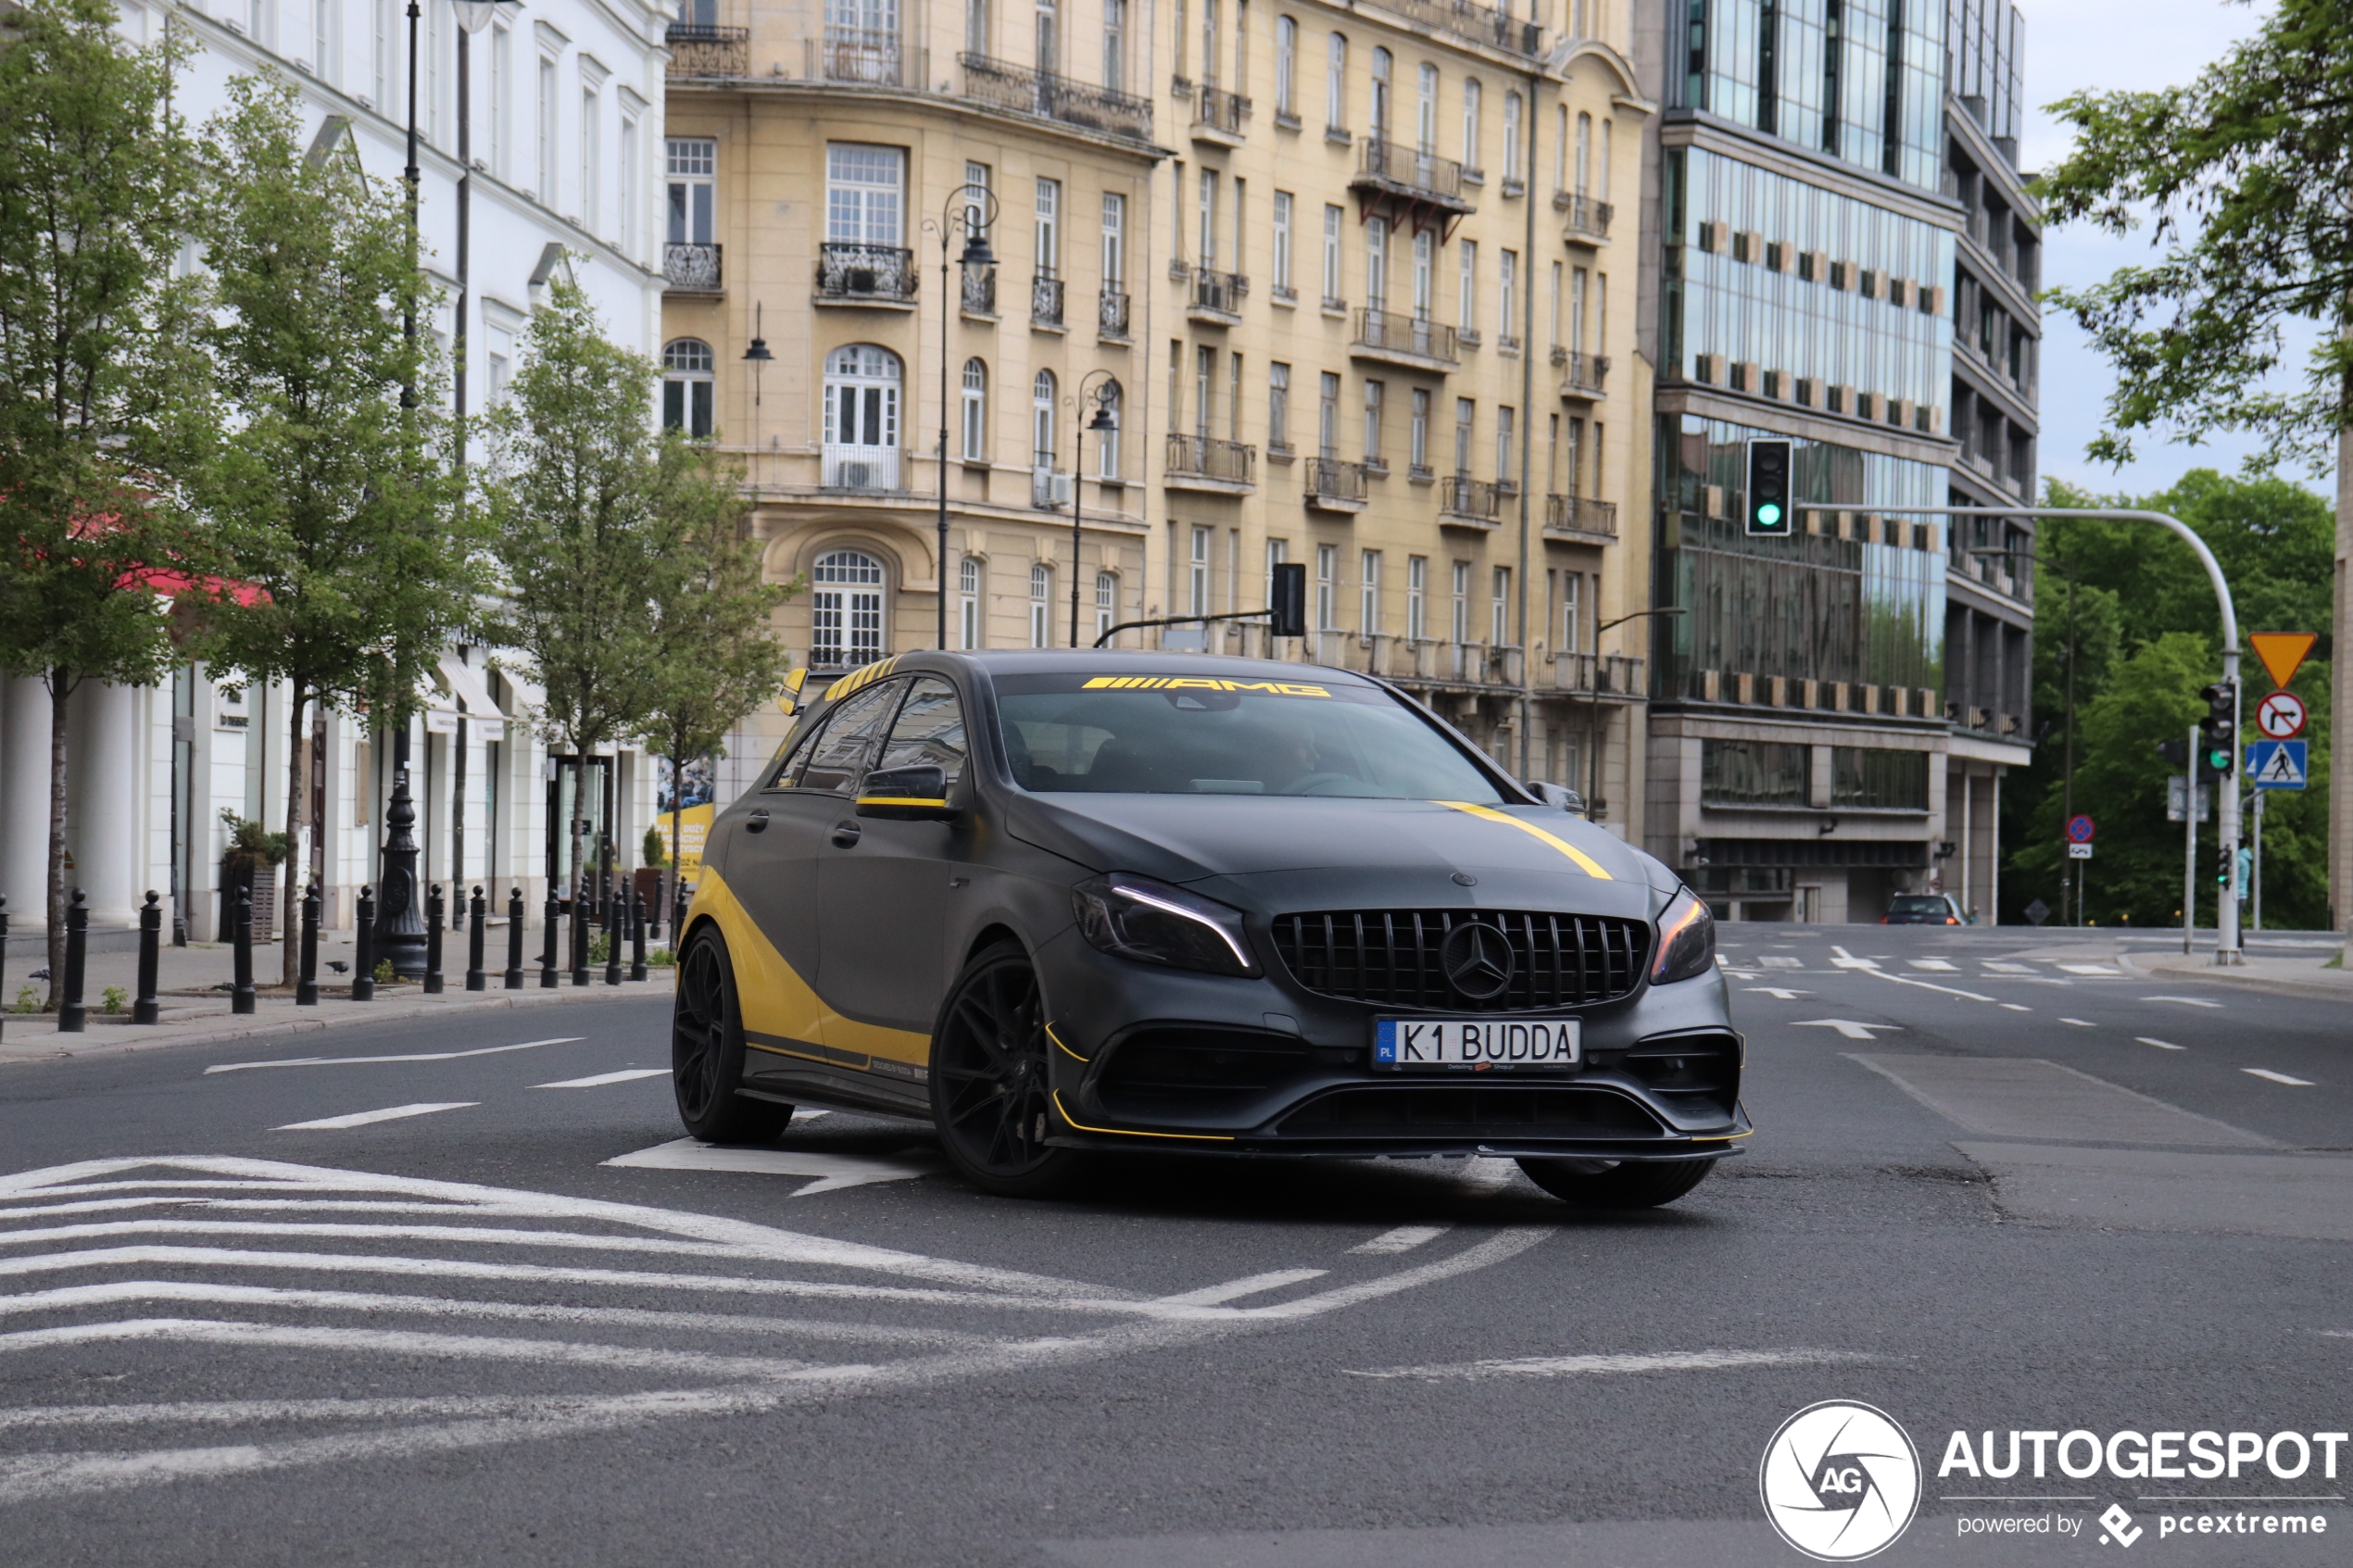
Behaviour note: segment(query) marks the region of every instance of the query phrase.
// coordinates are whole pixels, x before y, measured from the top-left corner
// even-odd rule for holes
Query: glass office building
[[[1977,326],[1958,307],[1971,219],[1954,169],[1956,82],[1978,91],[1990,123],[2015,120],[2018,26],[2009,8],[1916,0],[1657,0],[1656,25],[1637,37],[1662,103],[1644,226],[1643,347],[1655,356],[1653,675],[1646,812],[1647,846],[1705,892],[1724,919],[1873,920],[1896,894],[1951,890],[1990,912],[1993,805],[2000,768],[2024,762],[2022,694],[2003,686],[2020,650],[1955,601],[1952,580],[1985,537],[2032,539],[2022,519],[1988,529],[1905,510],[1954,503],[1956,467],[1979,446],[1980,403],[1956,378],[1957,344]],[[1747,451],[1757,437],[1790,440],[1797,529],[1787,537],[1753,537],[1744,529]],[[1995,338],[2027,317],[2007,293]],[[1982,711],[1985,725],[1957,743],[1956,727]]]

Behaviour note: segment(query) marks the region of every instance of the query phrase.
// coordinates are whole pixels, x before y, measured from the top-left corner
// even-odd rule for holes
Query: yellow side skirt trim
[[[1059,1048],[1074,1060],[1085,1063],[1089,1062],[1091,1059],[1081,1056],[1072,1050],[1056,1035],[1051,1022],[1043,1026],[1048,1038]]]
[[[1232,1136],[1225,1135],[1159,1133],[1093,1127],[1079,1123],[1071,1116],[1061,1101],[1058,1091],[1051,1096],[1056,1110],[1066,1124],[1076,1130],[1105,1135],[1195,1141],[1236,1142]]]
[[[1600,880],[1615,880],[1598,863],[1566,841],[1536,825],[1487,807],[1471,803],[1441,800],[1433,803],[1462,812],[1513,827],[1538,838],[1568,858],[1590,875]]]
[[[943,809],[949,804],[945,798],[928,797],[858,797],[854,803],[859,806],[875,806]]]

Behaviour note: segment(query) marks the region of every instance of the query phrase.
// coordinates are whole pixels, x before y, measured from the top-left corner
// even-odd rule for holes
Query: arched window
[[[811,663],[814,669],[851,669],[881,659],[885,573],[882,562],[865,552],[848,548],[822,555],[811,574],[812,615]]]
[[[1590,187],[1592,122],[1590,113],[1581,112],[1577,116],[1575,146],[1574,192],[1580,196],[1587,194]]]
[[[1385,47],[1375,47],[1372,56],[1370,120],[1369,133],[1376,142],[1389,141],[1390,115],[1390,94],[1392,82],[1393,56]]]
[[[1296,116],[1295,87],[1298,29],[1296,20],[1288,15],[1277,18],[1276,31],[1276,72],[1275,90],[1276,110],[1278,116],[1292,117]]]
[[[1053,568],[1043,561],[1032,564],[1029,580],[1031,646],[1038,648],[1051,647],[1051,612]]]
[[[1099,640],[1109,632],[1115,620],[1118,579],[1114,572],[1099,571],[1095,579],[1095,635]]]
[[[665,428],[679,430],[697,439],[708,438],[713,433],[714,358],[710,345],[698,339],[683,338],[671,341],[662,350],[663,374],[662,420]]]
[[[1463,133],[1461,160],[1466,169],[1481,169],[1479,142],[1482,88],[1479,80],[1473,78],[1465,81],[1463,102]]]
[[[982,563],[977,558],[966,557],[960,563],[959,577],[961,647],[974,649],[982,646],[982,626],[980,602],[982,581]]]
[[[1435,64],[1424,63],[1419,67],[1416,127],[1417,149],[1425,153],[1436,153],[1437,146],[1440,73]]]
[[[1120,421],[1122,418],[1121,402],[1124,391],[1116,380],[1109,380],[1094,394],[1100,405],[1113,421],[1111,429],[1090,432],[1096,439],[1099,456],[1097,469],[1099,480],[1116,482],[1122,478]]]
[[[988,435],[987,395],[988,374],[985,362],[977,357],[966,360],[962,372],[963,454],[965,459],[986,461],[989,457]]]
[[[1040,370],[1033,382],[1033,467],[1041,473],[1051,471],[1055,460],[1056,407],[1057,382],[1050,370]]]
[[[901,485],[900,443],[901,362],[893,352],[873,345],[850,345],[834,349],[824,360],[823,484],[828,487],[865,490],[896,490]]]
[[[1327,128],[1331,131],[1344,131],[1346,126],[1346,95],[1345,92],[1348,43],[1344,34],[1335,31],[1329,35],[1327,45]]]

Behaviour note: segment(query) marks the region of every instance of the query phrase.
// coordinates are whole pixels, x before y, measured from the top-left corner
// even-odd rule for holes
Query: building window
[[[1101,212],[1101,274],[1103,290],[1110,293],[1121,292],[1125,278],[1124,262],[1125,198],[1122,194],[1106,192],[1103,195]]]
[[[491,174],[503,181],[510,176],[509,147],[510,130],[509,125],[512,43],[510,29],[501,23],[494,26],[491,32],[487,90],[487,123],[488,164]],[[387,0],[379,0],[377,9],[381,14],[387,6]]]
[[[1511,568],[1499,566],[1492,568],[1491,577],[1491,642],[1497,646],[1510,646],[1514,640],[1511,635],[1510,595],[1512,577]]]
[[[1328,38],[1327,71],[1327,131],[1345,132],[1347,41],[1343,33],[1332,32]]]
[[[964,0],[964,47],[966,52],[985,56],[990,54],[989,0]]]
[[[1503,131],[1504,141],[1503,177],[1507,182],[1521,180],[1521,162],[1522,99],[1520,94],[1515,91],[1507,93],[1504,102]]]
[[[890,247],[900,246],[904,155],[901,149],[878,145],[839,143],[827,144],[827,239],[830,243]]]
[[[593,234],[599,232],[601,225],[600,201],[602,160],[601,141],[601,95],[596,89],[584,87],[581,97],[580,153],[581,157],[580,201],[582,227]]]
[[[1051,370],[1040,370],[1033,381],[1033,467],[1038,474],[1050,474],[1052,470],[1056,449],[1056,379]]]
[[[390,116],[395,105],[395,81],[397,69],[398,0],[373,0],[371,6],[372,30],[371,69],[373,83],[373,104],[381,112]]]
[[[1458,316],[1457,325],[1463,331],[1477,333],[1477,319],[1478,242],[1466,239],[1459,245]]]
[[[1809,801],[1810,746],[1796,744],[1761,741],[1703,739],[1701,748],[1701,801],[1704,806],[1754,806],[1805,807]]]
[[[1189,614],[1204,615],[1211,611],[1212,567],[1211,558],[1213,529],[1196,524],[1190,529],[1188,570]]]
[[[897,489],[900,482],[900,360],[892,351],[869,344],[840,346],[828,355],[824,364],[823,484],[855,489]]]
[[[1035,0],[1035,67],[1038,71],[1051,73],[1057,72],[1059,64],[1059,31],[1056,0]]]
[[[1430,408],[1430,393],[1427,388],[1416,387],[1412,390],[1410,402],[1409,445],[1409,464],[1412,470],[1418,473],[1429,472],[1428,457],[1428,433]]]
[[[1029,575],[1029,596],[1030,645],[1034,649],[1052,646],[1051,633],[1052,567],[1043,561],[1032,563]]]
[[[1511,406],[1499,406],[1497,410],[1496,432],[1496,478],[1499,483],[1511,483],[1515,482],[1515,465],[1516,411]]]
[[[1377,47],[1373,50],[1371,63],[1371,90],[1368,133],[1375,142],[1390,141],[1390,99],[1394,57],[1387,48]]]
[[[1417,642],[1427,638],[1427,619],[1428,558],[1420,556],[1410,556],[1408,564],[1407,605],[1408,618],[1406,636]]]
[[[1418,69],[1416,120],[1416,145],[1421,152],[1434,154],[1437,149],[1440,74],[1435,64],[1424,63]]]
[[[1061,183],[1059,180],[1041,178],[1037,181],[1034,214],[1034,231],[1037,273],[1049,279],[1059,275],[1059,218]]]
[[[812,573],[812,666],[820,669],[854,668],[874,662],[882,656],[884,567],[878,559],[859,550],[841,550],[822,556]]]
[[[1285,16],[1277,18],[1276,32],[1275,105],[1277,116],[1295,119],[1295,80],[1298,28],[1294,19]]]
[[[1318,631],[1335,630],[1336,575],[1338,546],[1331,545],[1317,545],[1316,549],[1316,587],[1315,623]]]
[[[989,458],[987,408],[988,370],[984,361],[975,356],[966,361],[962,370],[962,414],[963,457],[969,461],[986,461]]]
[[[1126,84],[1126,0],[1104,0],[1103,18],[1102,59],[1103,85],[1114,92],[1124,92]]]
[[[1290,451],[1290,445],[1288,426],[1288,404],[1291,366],[1281,362],[1272,362],[1269,369],[1268,444],[1270,451]]]
[[[639,251],[638,213],[640,123],[635,115],[623,115],[621,121],[619,156],[617,172],[618,200],[617,227],[620,249],[634,257]]]
[[[1515,340],[1518,335],[1517,267],[1518,255],[1511,250],[1503,250],[1499,256],[1499,340]]]
[[[1475,403],[1470,398],[1457,398],[1455,408],[1454,472],[1466,480],[1472,471],[1473,435],[1475,421]]]
[[[1270,538],[1265,543],[1265,556],[1267,570],[1263,590],[1263,602],[1271,606],[1275,592],[1273,572],[1274,567],[1288,560],[1288,542],[1279,538]]]
[[[992,169],[988,164],[968,160],[965,165],[963,200],[963,232],[967,236],[986,239],[988,233],[988,196],[992,188]]]
[[[695,439],[707,439],[713,433],[714,356],[710,345],[698,339],[682,338],[668,343],[663,350],[663,427],[680,431]]]
[[[1386,296],[1389,226],[1388,220],[1374,216],[1365,222],[1366,304],[1376,308],[1385,308]]]
[[[715,183],[716,141],[699,138],[668,138],[667,143],[667,242],[673,244],[711,245],[715,239]]]
[[[1340,392],[1340,377],[1335,372],[1321,372],[1318,417],[1318,455],[1327,459],[1336,459],[1338,456],[1337,438],[1337,426]]]
[[[980,596],[982,586],[982,563],[975,558],[965,556],[959,565],[960,619],[961,647],[967,649],[975,649],[983,646]]]
[[[1118,581],[1114,573],[1100,571],[1095,577],[1095,633],[1098,643],[1110,632],[1115,619]]]
[[[1381,554],[1378,550],[1366,549],[1360,552],[1360,630],[1366,636],[1378,634],[1381,628],[1380,574]]]
[[[1561,626],[1559,650],[1571,653],[1581,651],[1581,591],[1584,576],[1578,572],[1565,572],[1561,579]]]
[[[542,54],[538,63],[536,113],[536,194],[542,205],[553,209],[558,204],[556,160],[558,101],[557,87],[558,64],[554,57]]]
[[[1344,218],[1344,210],[1340,206],[1326,205],[1324,211],[1322,286],[1322,301],[1327,309],[1338,307],[1341,301],[1341,251]]]
[[[1929,752],[1861,747],[1831,747],[1831,805],[1833,809],[1870,809],[1926,811],[1929,805]]]
[[[1385,384],[1381,381],[1367,379],[1365,383],[1364,408],[1365,458],[1368,465],[1384,466],[1382,452],[1382,433]]]
[[[1461,161],[1466,169],[1479,169],[1479,142],[1482,87],[1478,79],[1471,78],[1464,82]]]
[[[1590,113],[1579,113],[1577,118],[1574,173],[1575,194],[1581,197],[1589,193],[1591,175],[1592,121]]]
[[[1292,223],[1293,197],[1290,192],[1277,191],[1273,197],[1271,224],[1272,239],[1273,285],[1278,296],[1290,296],[1292,293]]]
[[[1197,258],[1204,269],[1214,270],[1217,253],[1215,233],[1219,190],[1219,171],[1207,168],[1198,169],[1197,213],[1198,217]]]
[[[1470,574],[1470,562],[1457,560],[1451,564],[1451,640],[1456,643],[1468,643],[1470,631],[1468,593]]]

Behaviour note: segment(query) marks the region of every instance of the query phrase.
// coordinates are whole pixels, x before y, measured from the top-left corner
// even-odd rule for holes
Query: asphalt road
[[[1209,1568],[1796,1563],[1759,1505],[1759,1458],[1784,1420],[1818,1400],[1866,1400],[1903,1425],[1923,1461],[1919,1517],[1878,1562],[2327,1563],[2353,1559],[2346,1466],[2203,1481],[1939,1474],[1953,1432],[2328,1432],[2353,1427],[2353,1034],[2344,1005],[2120,970],[2104,934],[1745,926],[1723,934],[1738,1020],[1748,1035],[1753,1147],[1671,1210],[1607,1219],[1572,1214],[1501,1161],[1137,1161],[1078,1203],[984,1198],[947,1176],[920,1125],[806,1112],[774,1148],[711,1151],[681,1143],[666,1080],[666,1001],[618,1001],[15,1067],[0,1073],[0,1554],[4,1564],[845,1564]],[[2324,1536],[2169,1534],[2171,1519],[2321,1518]],[[2050,1521],[2050,1534],[1961,1534],[2007,1518]],[[2130,1513],[2128,1553],[2102,1544],[2108,1506]]]

